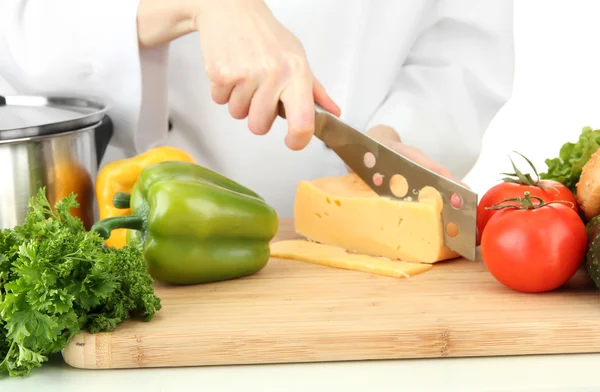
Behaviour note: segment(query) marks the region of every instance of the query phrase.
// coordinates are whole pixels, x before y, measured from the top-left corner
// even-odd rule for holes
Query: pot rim
[[[34,142],[64,137],[79,133],[83,133],[87,131],[93,130],[99,127],[102,122],[103,121],[99,121],[95,123],[88,126],[76,129],[72,129],[60,132],[53,133],[33,136],[28,136],[20,138],[10,139],[0,139],[0,146],[5,145],[25,143],[30,142]]]
[[[56,118],[46,123],[37,121],[33,123],[15,127],[0,128],[0,141],[9,140],[14,140],[46,135],[53,135],[90,126],[102,120],[107,115],[111,105],[107,100],[94,95],[85,96],[77,94],[69,96],[65,95],[27,95],[17,94],[15,95],[0,95],[0,109],[8,108],[9,113],[11,108],[27,108],[35,110],[44,110],[52,112],[59,110],[61,119]]]

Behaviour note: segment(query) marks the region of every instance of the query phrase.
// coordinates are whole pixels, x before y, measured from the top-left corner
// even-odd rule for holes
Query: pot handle
[[[111,139],[113,135],[113,123],[111,119],[106,114],[100,124],[95,130],[95,141],[97,162],[97,166],[99,166],[105,153]]]

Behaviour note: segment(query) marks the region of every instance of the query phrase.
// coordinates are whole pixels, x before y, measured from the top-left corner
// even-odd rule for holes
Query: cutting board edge
[[[228,361],[220,361],[215,358],[202,362],[195,361],[164,364],[144,364],[137,366],[112,366],[104,362],[99,363],[77,361],[75,356],[63,355],[63,361],[72,368],[87,370],[145,369],[176,368],[198,367],[266,365],[297,364],[331,363],[402,360],[445,359],[504,357],[517,357],[530,356],[553,355],[596,354],[600,354],[600,350],[581,349],[575,348],[543,351],[537,350],[523,350],[518,353],[508,347],[499,347],[495,350],[479,353],[467,352],[448,355],[423,354],[413,355],[371,355],[355,356],[350,358],[339,355],[333,355],[302,359],[298,358],[287,360],[283,359],[273,360],[260,360],[256,358],[252,360]],[[85,353],[88,355],[93,353]]]
[[[112,332],[94,334],[87,332],[82,332],[75,336],[61,354],[66,364],[74,368],[89,370],[218,366],[357,361],[414,359],[433,359],[452,358],[578,354],[600,353],[600,338],[591,336],[584,336],[581,331],[592,330],[598,325],[598,320],[589,320],[582,323],[571,324],[560,327],[550,327],[551,321],[545,327],[541,321],[538,326],[543,333],[517,338],[526,341],[507,344],[507,337],[524,326],[519,323],[498,324],[492,329],[483,328],[470,331],[459,327],[455,329],[446,323],[435,331],[428,331],[429,339],[425,341],[415,342],[413,334],[409,331],[382,334],[379,341],[368,338],[374,331],[355,331],[345,344],[332,344],[324,338],[322,344],[302,344],[304,337],[296,337],[297,341],[281,339],[275,339],[282,347],[265,343],[265,350],[256,349],[248,351],[243,344],[233,349],[229,348],[224,356],[219,354],[192,356],[197,359],[171,361],[167,358],[162,362],[152,358],[149,362],[144,353],[143,336],[134,336],[136,343],[125,350],[128,363],[136,363],[138,366],[122,366],[117,363],[111,363],[112,345]],[[548,344],[548,336],[572,336],[569,340],[561,339],[560,344]],[[278,353],[291,347],[294,354],[287,359]],[[219,347],[208,347],[206,351],[216,353]],[[165,345],[159,351],[168,352],[169,348]],[[210,342],[205,342],[198,347],[210,346]],[[241,336],[239,340],[243,341],[247,337]],[[589,344],[597,339],[597,344]],[[125,351],[121,347],[120,354]]]

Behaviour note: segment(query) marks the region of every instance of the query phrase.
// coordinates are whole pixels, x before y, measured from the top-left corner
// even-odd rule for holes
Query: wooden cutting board
[[[600,352],[600,296],[582,270],[561,290],[543,294],[521,294],[508,290],[494,280],[480,261],[456,260],[437,264],[431,270],[408,279],[398,279],[330,268],[292,260],[272,259],[262,271],[250,277],[219,283],[182,287],[156,286],[157,294],[162,298],[163,308],[151,322],[127,321],[111,333],[81,334],[75,337],[63,352],[63,359],[72,367],[94,369],[333,361],[387,359]],[[296,238],[290,220],[283,220],[277,240]]]

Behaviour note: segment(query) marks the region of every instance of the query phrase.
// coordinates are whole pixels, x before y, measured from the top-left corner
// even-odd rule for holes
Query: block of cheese
[[[328,245],[321,244],[304,240],[285,240],[283,241],[275,242],[271,244],[271,256],[277,258],[292,259],[335,268],[364,272],[380,275],[398,278],[407,278],[426,271],[432,268],[432,264],[413,263],[360,254],[348,253],[345,249]]]
[[[409,201],[380,197],[354,173],[346,175],[299,182],[295,196],[294,217],[295,231],[306,238],[323,244],[335,246],[357,253],[419,263],[432,263],[458,257],[458,254],[452,251],[443,244],[443,230],[441,216],[443,205],[441,196],[437,190],[427,187],[420,191],[415,201]]]

